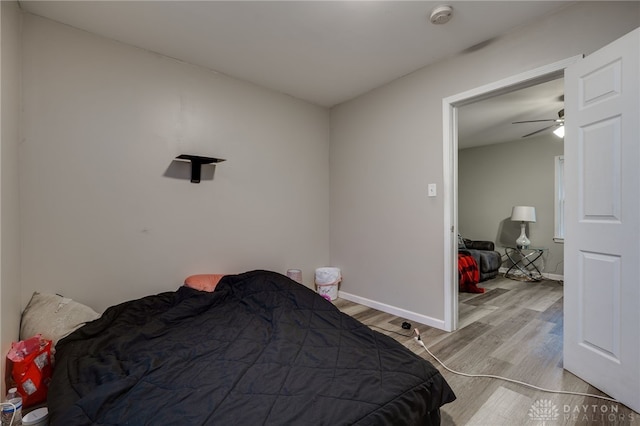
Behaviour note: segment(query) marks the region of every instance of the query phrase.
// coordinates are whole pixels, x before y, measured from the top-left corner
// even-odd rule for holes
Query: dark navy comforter
[[[224,277],[212,294],[185,287],[113,306],[99,319],[86,325],[58,343],[55,369],[49,390],[48,405],[52,425],[340,425],[439,424],[439,406],[456,399],[452,390],[433,366],[391,338],[374,331],[344,313],[308,288],[274,272],[254,271]]]

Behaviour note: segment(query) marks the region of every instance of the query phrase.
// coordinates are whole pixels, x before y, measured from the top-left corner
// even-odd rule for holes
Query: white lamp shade
[[[563,125],[553,131],[554,134],[560,138],[564,138],[565,130],[565,129]]]
[[[514,206],[512,210],[511,220],[521,222],[536,222],[536,215],[535,208],[530,206]]]

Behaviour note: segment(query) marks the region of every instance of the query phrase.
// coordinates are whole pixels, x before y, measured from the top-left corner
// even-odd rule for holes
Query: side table
[[[505,254],[512,264],[504,275],[507,278],[525,281],[539,281],[543,279],[542,271],[540,269],[535,263],[538,259],[542,257],[547,248],[537,247],[522,248],[512,247],[505,247]]]

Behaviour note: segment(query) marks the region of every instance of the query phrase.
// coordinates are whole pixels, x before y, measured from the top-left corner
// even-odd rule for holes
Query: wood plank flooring
[[[562,368],[563,296],[562,284],[556,281],[524,282],[499,277],[479,284],[487,290],[482,294],[460,293],[459,298],[459,329],[450,333],[411,321],[413,328],[418,328],[427,347],[450,368],[467,373],[500,375],[546,388],[600,395],[604,394]],[[341,299],[334,302],[339,309],[375,329],[394,338],[414,352],[436,365],[457,395],[457,400],[442,407],[442,425],[510,426],[515,425],[640,425],[640,415],[621,404],[589,397],[544,392],[500,380],[485,378],[469,378],[450,373],[442,367],[414,341],[411,331],[400,328],[405,319]]]

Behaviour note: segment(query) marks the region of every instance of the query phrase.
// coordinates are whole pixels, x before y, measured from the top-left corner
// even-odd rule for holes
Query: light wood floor
[[[427,347],[450,368],[467,373],[499,375],[534,384],[540,387],[600,395],[604,394],[562,368],[562,334],[563,330],[562,303],[562,284],[556,281],[522,282],[499,277],[479,284],[487,290],[484,294],[460,293],[459,298],[459,330],[450,333],[410,321],[413,328],[418,328]],[[338,298],[335,303],[342,311],[377,330],[394,338],[414,352],[436,365],[457,395],[457,400],[442,407],[442,425],[484,425],[488,426],[537,425],[640,425],[640,415],[621,404],[589,397],[548,393],[499,380],[484,378],[467,378],[446,371],[414,341],[410,331],[401,328],[404,319]]]

